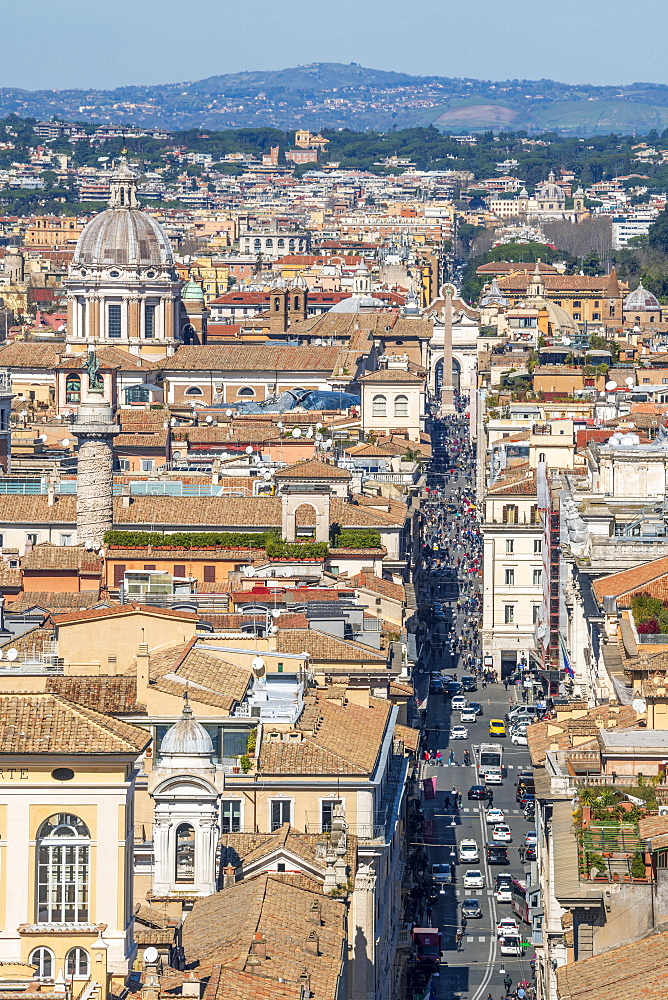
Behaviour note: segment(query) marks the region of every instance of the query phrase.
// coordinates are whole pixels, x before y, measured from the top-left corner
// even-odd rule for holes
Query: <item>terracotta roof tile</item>
[[[22,755],[36,753],[62,755],[94,755],[111,753],[124,754],[141,752],[150,741],[150,736],[146,731],[101,713],[70,702],[61,696],[48,693],[0,693],[0,754]]]
[[[99,602],[98,589],[89,591],[73,592],[27,591],[5,609],[14,613],[25,612],[36,607],[44,609],[46,612],[71,611],[88,609]]]
[[[661,596],[652,589],[657,584],[668,583],[662,579],[668,577],[668,557],[663,557],[634,568],[617,573],[595,580],[592,586],[597,599],[600,605],[606,595],[616,597],[621,607],[629,607],[632,602],[628,599],[631,593],[645,588],[654,596]]]
[[[360,643],[335,637],[323,632],[310,629],[292,629],[285,631],[280,630],[276,638],[277,650],[286,653],[296,653],[307,652],[313,664],[324,664],[352,662],[386,664],[386,655]]]
[[[310,459],[279,470],[274,475],[274,479],[278,480],[285,479],[333,479],[350,481],[352,477],[350,472],[332,464],[315,459]]]
[[[98,620],[118,616],[125,616],[137,613],[149,614],[158,617],[176,618],[188,621],[198,621],[198,616],[194,613],[138,604],[129,603],[130,604],[118,605],[98,609],[94,608],[86,610],[52,616],[53,623],[57,626],[66,625],[74,622]]]
[[[665,1000],[668,995],[668,930],[617,948],[610,949],[601,954],[562,966],[557,971],[557,989],[559,1000],[590,1000],[594,997],[598,1000],[619,1000],[619,996],[633,996],[648,1000]]]
[[[60,546],[45,542],[35,546],[23,558],[22,565],[23,571],[64,570],[75,570],[86,573],[101,574],[102,566],[102,561],[96,554],[89,551],[82,545]]]
[[[184,345],[172,356],[160,362],[158,366],[166,371],[185,371],[189,372],[206,370],[225,371],[242,371],[246,373],[254,371],[289,371],[301,372],[318,371],[331,373],[335,366],[339,350],[335,347],[283,347],[239,344],[232,347],[220,346],[202,346]]]
[[[64,697],[69,701],[106,714],[146,713],[145,707],[136,703],[136,678],[122,675],[120,676],[68,676],[48,677],[46,681],[46,692]]]

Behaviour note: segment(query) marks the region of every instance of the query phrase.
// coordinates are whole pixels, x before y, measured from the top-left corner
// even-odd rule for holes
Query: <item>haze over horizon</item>
[[[308,0],[284,0],[280,8],[266,0],[248,0],[237,6],[222,5],[219,0],[203,0],[186,11],[176,0],[116,0],[110,19],[109,8],[92,6],[83,0],[65,0],[58,6],[43,0],[32,0],[21,8],[9,6],[2,12],[5,38],[25,36],[27,9],[34,27],[29,44],[30,59],[22,45],[4,48],[0,87],[27,89],[111,89],[124,86],[176,83],[227,73],[281,69],[311,62],[357,62],[366,67],[428,76],[467,77],[489,80],[549,78],[559,82],[604,85],[668,82],[664,67],[663,39],[668,28],[668,9],[664,0],[644,0],[642,22],[632,15],[623,0],[608,0],[603,18],[599,5],[564,0],[552,13],[543,6],[538,20],[534,0],[507,0],[502,17],[494,0],[479,0],[474,21],[448,0],[417,7],[408,0],[339,0],[334,19],[330,8],[317,8]],[[628,45],[635,27],[639,43]],[[448,45],[455,28],[456,43]]]

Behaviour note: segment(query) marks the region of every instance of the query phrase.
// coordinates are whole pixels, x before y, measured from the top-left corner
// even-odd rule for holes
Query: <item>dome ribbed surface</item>
[[[624,309],[629,311],[660,310],[660,305],[656,297],[640,283],[636,289],[629,293],[624,302]]]
[[[173,263],[172,249],[168,238],[158,223],[140,209],[115,208],[106,210],[92,219],[84,228],[77,243],[73,260],[74,264],[94,266],[130,265],[141,266],[171,267]]]
[[[213,755],[214,751],[212,740],[208,733],[200,723],[193,719],[191,710],[186,707],[181,718],[166,732],[161,744],[160,755]]]

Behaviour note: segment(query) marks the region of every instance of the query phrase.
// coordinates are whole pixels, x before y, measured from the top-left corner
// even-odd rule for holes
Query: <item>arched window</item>
[[[88,922],[89,845],[90,839],[89,831],[81,819],[69,813],[59,813],[52,816],[43,823],[38,832],[38,894],[37,922],[59,923],[68,922]]]
[[[285,239],[281,238],[280,237],[277,241],[277,247],[280,248],[284,248],[285,246]]]
[[[81,399],[81,377],[77,374],[72,374],[66,377],[66,403],[78,403]]]
[[[192,882],[194,878],[195,852],[195,831],[191,824],[183,823],[178,826],[176,833],[176,852],[175,877],[177,882]]]
[[[377,395],[373,397],[372,404],[372,415],[375,417],[387,417],[387,401],[385,395]]]
[[[545,463],[546,461],[546,453],[539,453],[538,459],[539,463]]]
[[[404,394],[395,396],[394,407],[394,413],[395,417],[408,417],[408,397]]]
[[[31,954],[29,960],[30,964],[35,968],[37,977],[42,978],[50,978],[53,976],[54,964],[54,956],[49,948],[41,947],[34,950]]]
[[[294,297],[293,306],[294,310],[299,310],[300,308],[300,299],[299,295]]]
[[[268,237],[265,241],[265,247],[268,248],[272,248],[273,250],[273,239]]]
[[[254,242],[254,246],[256,249],[260,249],[261,247],[261,240],[259,239],[255,239]]]
[[[250,387],[243,387],[238,390],[237,396],[242,397],[255,397],[255,391]]]
[[[281,307],[281,301],[279,296],[274,297],[274,310],[275,312],[279,312]]]
[[[69,977],[87,977],[89,972],[89,956],[86,950],[79,947],[74,947],[68,952],[66,958],[66,975]]]
[[[289,243],[289,249],[290,251],[294,251],[295,247],[295,240],[290,238]]]
[[[185,391],[185,395],[190,396],[202,396],[203,394],[202,389],[196,386],[189,386]]]

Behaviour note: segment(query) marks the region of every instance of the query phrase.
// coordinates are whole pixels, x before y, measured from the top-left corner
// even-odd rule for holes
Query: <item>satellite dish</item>
[[[254,672],[259,675],[263,673],[265,668],[265,663],[262,657],[258,656],[253,658],[251,664]]]
[[[644,713],[646,710],[646,704],[644,700],[640,698],[633,699],[632,706],[633,710],[640,714]]]
[[[264,479],[267,480],[271,479],[273,475],[273,471],[266,471],[262,473]]]
[[[145,963],[152,964],[158,961],[159,955],[157,950],[154,946],[150,946],[145,949],[143,957]]]
[[[301,437],[302,433],[301,429],[297,428],[295,428],[292,432],[292,436],[293,438],[297,438]]]
[[[207,415],[206,420],[206,422],[210,424],[213,422],[213,418],[211,415]]]
[[[65,447],[69,447],[71,443],[70,439],[68,438],[64,438],[61,443]]]
[[[612,380],[607,382],[606,381],[605,389],[611,391],[617,388],[617,382]]]
[[[254,448],[250,445],[246,447],[245,452],[247,455],[251,455],[252,454],[254,449],[252,449]]]
[[[16,648],[12,647],[7,651],[6,656],[7,660],[11,662],[15,661],[18,656],[18,652]]]
[[[248,565],[243,568],[243,572],[246,577],[253,577],[255,574],[255,570],[253,566]]]
[[[627,379],[626,377],[625,384],[629,387],[631,387],[635,385],[635,381],[632,377],[628,377]]]
[[[307,438],[311,439],[313,437],[314,433],[313,428],[309,427],[309,428],[306,433]]]
[[[271,612],[271,616],[275,619],[279,618],[281,615],[281,609],[274,608]]]
[[[562,340],[562,344],[565,346],[570,346],[572,342],[570,337],[563,337]]]
[[[47,441],[47,435],[45,434],[41,434],[38,439],[39,440],[44,443],[45,442]]]
[[[231,409],[227,409],[225,412],[227,417],[228,417],[232,416],[233,412]]]

